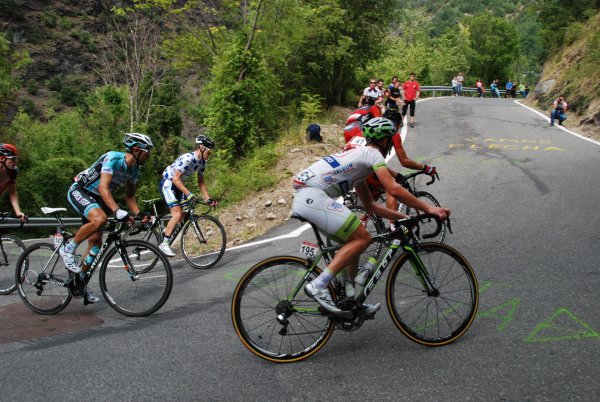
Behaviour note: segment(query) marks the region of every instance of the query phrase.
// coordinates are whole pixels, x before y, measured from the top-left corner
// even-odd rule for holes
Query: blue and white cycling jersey
[[[127,165],[124,152],[109,151],[103,155],[89,168],[79,173],[73,180],[87,191],[100,196],[98,189],[102,172],[113,175],[109,188],[112,190],[126,183],[136,184],[139,174],[139,166],[128,167]]]
[[[206,159],[198,160],[194,152],[190,152],[182,155],[178,158],[170,165],[164,170],[163,175],[163,179],[168,180],[172,180],[174,177],[175,171],[179,171],[183,174],[179,177],[182,180],[196,172],[201,176],[203,175],[206,167]]]

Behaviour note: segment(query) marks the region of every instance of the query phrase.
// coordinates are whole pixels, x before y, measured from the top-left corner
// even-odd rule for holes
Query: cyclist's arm
[[[23,214],[20,208],[18,195],[16,187],[16,183],[13,182],[8,185],[8,191],[9,199],[14,211],[16,216],[19,217]]]
[[[125,202],[129,210],[133,215],[137,215],[140,211],[140,209],[138,205],[135,197],[136,189],[136,184],[128,182],[125,187]]]
[[[387,168],[381,166],[375,170],[375,173],[387,192],[392,196],[408,206],[437,216],[441,219],[444,219],[450,215],[450,210],[447,208],[442,208],[434,207],[417,198],[401,186],[395,182],[394,177],[391,176]]]
[[[182,180],[181,181],[182,172],[178,170],[175,170],[173,176],[172,183],[185,195],[189,194],[190,192],[184,184]]]
[[[389,219],[400,219],[405,218],[408,216],[402,213],[387,208],[380,204],[375,202],[374,201],[370,192],[365,182],[362,181],[355,186],[356,192],[358,196],[366,210],[373,213],[378,216]]]
[[[110,185],[112,181],[113,175],[109,173],[101,173],[99,186],[98,187],[98,191],[104,203],[109,210],[114,212],[119,207],[114,199],[110,190]]]
[[[205,201],[209,200],[211,198],[210,197],[203,175],[199,173],[198,176],[198,186],[203,196]]]
[[[423,170],[425,166],[424,164],[415,161],[409,158],[406,153],[403,147],[401,139],[399,133],[393,137],[393,141],[396,154],[401,165],[407,168],[418,170]]]

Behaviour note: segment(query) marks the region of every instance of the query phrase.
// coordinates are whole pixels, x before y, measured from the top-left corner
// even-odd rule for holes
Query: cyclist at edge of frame
[[[396,130],[396,134],[392,136],[393,147],[401,166],[412,169],[421,171],[433,178],[436,174],[436,167],[427,165],[413,160],[409,158],[403,146],[401,137],[398,130],[402,121],[402,115],[397,109],[387,109],[384,113],[382,117],[389,119],[395,124]],[[359,146],[365,145],[364,136],[362,130],[353,130],[352,132],[344,131],[344,135],[346,143],[344,150]],[[383,186],[374,173],[365,180],[374,198],[382,191]],[[397,210],[399,206],[398,200],[388,194],[386,198],[386,206],[393,210]],[[390,228],[394,230],[392,223]]]
[[[204,172],[209,158],[214,147],[214,143],[209,137],[202,135],[198,135],[195,140],[195,147],[194,151],[184,154],[179,157],[169,166],[164,170],[162,179],[160,183],[160,189],[171,213],[172,217],[169,221],[163,233],[163,241],[159,246],[160,250],[169,257],[173,257],[177,254],[169,247],[170,237],[176,226],[183,218],[182,208],[192,201],[196,199],[196,195],[189,190],[182,181],[197,171],[197,181],[198,187],[207,203],[213,207],[217,205],[217,201],[210,197],[204,178]]]
[[[410,207],[435,215],[444,221],[450,214],[449,208],[433,207],[418,199],[397,183],[387,168],[384,157],[389,151],[392,145],[392,138],[396,133],[396,128],[393,122],[384,118],[375,118],[365,123],[363,132],[367,142],[366,146],[357,147],[343,152],[325,157],[293,177],[293,185],[296,190],[293,205],[293,212],[316,225],[319,230],[331,238],[344,244],[336,253],[332,261],[319,276],[305,286],[305,292],[327,311],[334,314],[339,314],[343,311],[336,306],[328,289],[328,285],[337,274],[347,267],[351,281],[355,278],[361,253],[368,247],[371,241],[371,236],[355,214],[335,198],[345,195],[353,187],[367,210],[387,219],[401,219],[407,217],[403,213],[394,211],[374,202],[365,183],[364,179],[374,172],[388,193]],[[382,306],[378,303],[374,305],[364,304],[365,313],[372,316]]]
[[[126,133],[123,142],[127,152],[110,151],[104,154],[89,168],[79,173],[67,193],[67,200],[71,205],[82,217],[82,225],[74,236],[67,244],[58,250],[67,269],[84,277],[88,266],[92,263],[99,251],[102,243],[102,235],[100,231],[106,223],[108,218],[102,207],[108,208],[114,215],[117,220],[124,220],[130,215],[128,211],[120,208],[112,195],[112,190],[122,185],[125,185],[125,203],[133,215],[142,216],[135,197],[136,189],[140,168],[150,157],[150,152],[154,146],[150,138],[144,134],[136,133]],[[89,241],[84,257],[83,270],[74,255],[77,246],[85,240]],[[84,297],[84,305],[91,303],[97,303],[101,300],[93,295],[87,285]]]
[[[25,222],[27,220],[27,216],[21,210],[16,186],[16,182],[18,170],[17,165],[17,159],[19,154],[17,149],[14,145],[5,143],[0,143],[0,195],[6,191],[8,194],[9,200],[13,208],[15,215],[21,222]]]

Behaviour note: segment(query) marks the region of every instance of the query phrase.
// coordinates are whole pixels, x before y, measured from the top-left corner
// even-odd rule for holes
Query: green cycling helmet
[[[370,120],[365,123],[363,127],[363,133],[365,138],[373,140],[382,140],[386,138],[389,138],[396,134],[396,130],[394,122],[386,118],[378,117]]]

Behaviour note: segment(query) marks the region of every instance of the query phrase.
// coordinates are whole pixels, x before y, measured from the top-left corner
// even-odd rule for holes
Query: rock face
[[[553,87],[555,83],[554,79],[550,80],[549,80],[537,83],[535,87],[534,92],[536,96],[539,96],[546,93]]]

